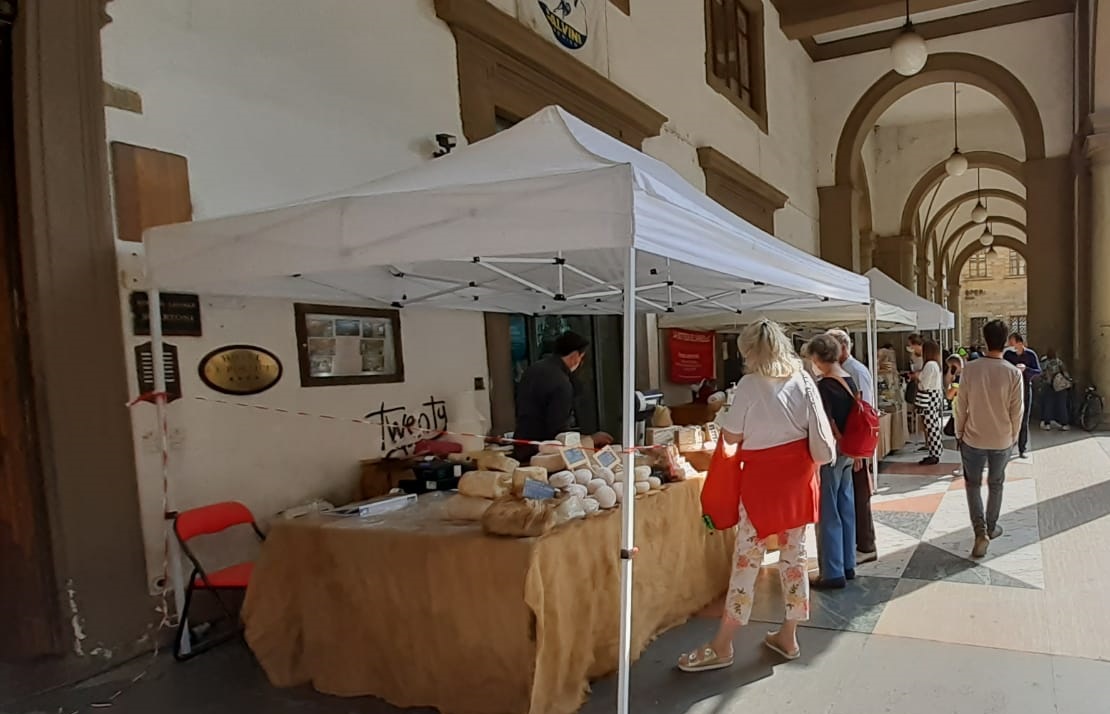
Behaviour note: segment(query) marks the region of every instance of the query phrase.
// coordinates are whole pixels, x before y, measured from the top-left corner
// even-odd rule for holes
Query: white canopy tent
[[[157,392],[165,392],[158,290],[183,289],[204,293],[447,308],[530,313],[604,313],[624,315],[624,445],[634,444],[635,311],[692,314],[720,311],[870,304],[869,285],[864,277],[836,267],[765,234],[709,199],[666,165],[606,135],[556,107],[549,107],[506,131],[444,157],[348,191],[266,211],[152,229],[144,235]],[[622,601],[618,712],[628,712],[634,499],[623,505],[621,583]],[[625,476],[633,479],[633,454],[627,452]]]
[[[878,299],[917,313],[917,326],[919,330],[946,330],[954,328],[955,324],[954,314],[942,306],[918,295],[878,269],[873,267],[865,274],[870,283],[872,294]]]
[[[836,327],[851,331],[866,330],[869,322],[873,322],[876,329],[886,331],[911,331],[917,328],[918,318],[915,312],[875,299],[873,313],[864,305],[825,305],[802,309],[773,309],[747,311],[743,314],[720,312],[703,315],[666,315],[659,318],[659,326],[663,328],[673,327],[700,330],[726,330],[750,324],[754,319],[765,318],[785,325],[816,325],[831,328]]]

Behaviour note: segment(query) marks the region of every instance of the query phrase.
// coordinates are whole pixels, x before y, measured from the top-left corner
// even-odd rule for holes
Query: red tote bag
[[[730,458],[723,454],[723,439],[718,445],[711,460],[701,495],[701,502],[703,513],[703,519],[709,528],[715,530],[724,530],[736,526],[739,520],[739,509],[741,489],[741,466],[740,449]]]

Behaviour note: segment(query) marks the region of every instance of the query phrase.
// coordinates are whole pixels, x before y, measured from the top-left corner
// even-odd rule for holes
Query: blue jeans
[[[1002,502],[1006,467],[1011,455],[1011,448],[992,450],[975,448],[965,443],[960,446],[966,494],[971,522],[976,534],[990,534],[994,529],[999,518]],[[984,467],[989,471],[987,479],[989,491],[987,505],[985,514],[981,493],[982,482]]]
[[[834,463],[820,467],[820,518],[817,528],[819,566],[822,579],[835,580],[845,578],[847,571],[856,569],[856,522],[852,471],[853,459],[838,454]]]

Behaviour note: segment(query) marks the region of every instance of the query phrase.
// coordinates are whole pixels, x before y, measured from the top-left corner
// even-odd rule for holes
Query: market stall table
[[[400,707],[431,706],[450,714],[570,714],[584,703],[589,681],[612,673],[619,665],[620,602],[619,581],[620,516],[617,510],[570,523],[537,540],[486,537],[477,524],[438,520],[434,508],[421,504],[375,520],[321,516],[276,523],[268,536],[243,608],[247,642],[275,686],[311,685],[319,691],[342,696],[374,695]],[[638,553],[634,578],[633,653],[637,658],[656,635],[681,623],[725,592],[730,570],[732,533],[709,533],[701,521],[700,477],[636,498]]]

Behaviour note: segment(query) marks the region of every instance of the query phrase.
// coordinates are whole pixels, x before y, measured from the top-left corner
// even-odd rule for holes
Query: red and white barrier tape
[[[504,437],[494,437],[483,434],[417,427],[413,425],[406,425],[353,417],[343,417],[248,403],[200,396],[187,397],[195,401],[252,410],[332,421],[344,422],[395,430],[403,429],[412,437],[449,435],[453,436],[482,439],[491,444],[541,446],[544,442],[539,441],[515,439]],[[132,407],[144,402],[154,403],[159,395],[155,393],[146,393],[135,398],[126,405]],[[636,453],[657,449],[661,446],[648,446],[623,448],[620,453]],[[605,447],[579,447],[587,451],[598,451]]]

